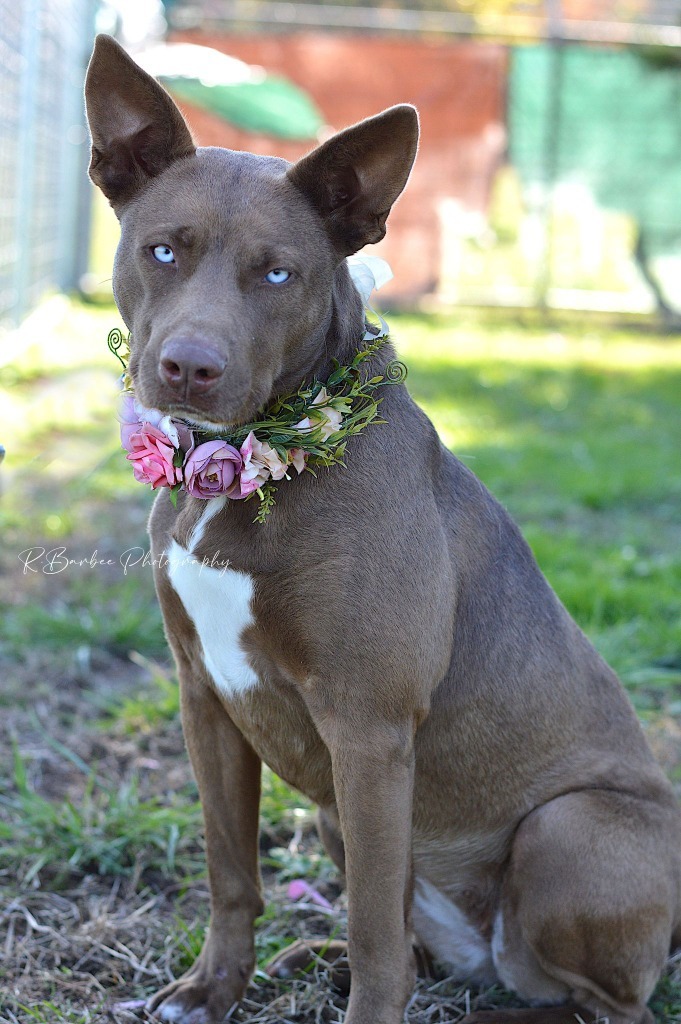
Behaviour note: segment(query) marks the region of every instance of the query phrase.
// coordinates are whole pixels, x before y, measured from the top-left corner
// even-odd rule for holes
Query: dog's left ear
[[[341,255],[350,255],[367,244],[380,241],[385,235],[385,225],[392,206],[405,187],[416,155],[419,131],[418,116],[414,106],[402,103],[341,132],[295,164],[288,172],[288,177],[307,197],[323,219],[332,240]]]
[[[114,39],[106,35],[98,35],[88,69],[85,86],[86,109],[92,140],[92,158],[89,171],[91,179],[105,194],[116,211],[175,160],[195,153],[195,147],[186,123],[180,111],[166,91],[132,59]]]

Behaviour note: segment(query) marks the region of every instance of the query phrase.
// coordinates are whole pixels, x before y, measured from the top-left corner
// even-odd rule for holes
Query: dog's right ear
[[[98,35],[87,73],[85,87],[86,110],[92,138],[92,156],[89,172],[91,179],[102,191],[116,210],[130,199],[150,180],[177,159],[195,153],[195,147],[185,120],[170,96],[152,77],[142,70],[116,41],[108,35]]]

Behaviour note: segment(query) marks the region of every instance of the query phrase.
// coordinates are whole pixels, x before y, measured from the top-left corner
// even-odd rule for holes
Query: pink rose
[[[241,445],[240,452],[243,464],[241,471],[228,492],[228,496],[233,499],[242,499],[258,489],[270,478],[271,472],[262,453],[262,445],[251,431]]]
[[[181,469],[173,465],[175,448],[167,435],[155,427],[145,424],[129,436],[130,451],[126,458],[131,461],[135,478],[139,482],[151,484],[153,489],[166,486],[170,488],[181,481]]]
[[[197,498],[206,499],[229,492],[230,489],[242,468],[242,457],[237,449],[221,440],[218,439],[202,443],[187,456],[184,465],[184,474],[185,488],[189,494]]]

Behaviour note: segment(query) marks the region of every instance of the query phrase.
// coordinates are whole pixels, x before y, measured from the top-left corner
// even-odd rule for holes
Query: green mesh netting
[[[660,67],[637,52],[591,47],[565,46],[561,55],[562,65],[557,75],[550,46],[536,45],[512,50],[508,112],[510,156],[524,184],[545,183],[554,169],[554,181],[578,181],[589,187],[599,205],[633,215],[646,236],[650,250],[660,254],[681,248],[681,68]],[[552,124],[552,82],[559,83],[558,121]],[[551,157],[551,131],[555,132],[554,152]]]
[[[206,85],[197,79],[181,77],[162,77],[163,83],[176,98],[193,104],[224,119],[239,128],[252,132],[293,140],[308,140],[316,138],[318,131],[324,123],[323,117],[311,99],[295,85],[285,79],[275,76],[268,76],[264,81],[229,85]]]

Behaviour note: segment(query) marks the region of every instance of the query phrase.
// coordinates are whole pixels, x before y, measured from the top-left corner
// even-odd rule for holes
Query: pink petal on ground
[[[289,899],[296,901],[306,896],[312,902],[326,909],[331,910],[332,906],[318,891],[302,879],[298,879],[291,882],[288,887],[287,894]]]
[[[294,880],[288,885],[287,895],[290,900],[297,900],[306,895],[309,888],[310,888],[308,884],[302,880]]]

